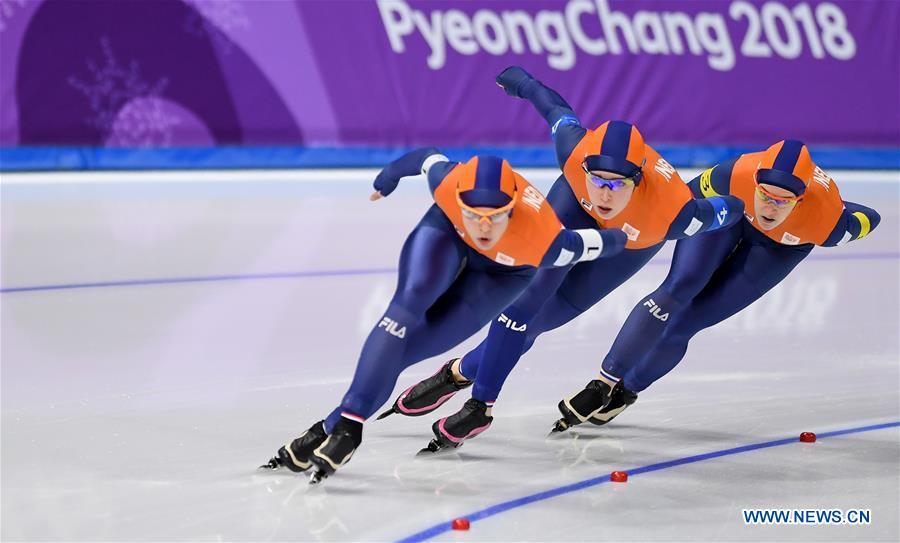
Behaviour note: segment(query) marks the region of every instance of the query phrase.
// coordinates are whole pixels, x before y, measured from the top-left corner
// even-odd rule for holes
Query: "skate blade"
[[[377,420],[381,420],[395,413],[395,410],[392,408],[388,410],[379,415],[376,419]]]
[[[455,446],[446,445],[436,439],[432,439],[425,448],[421,449],[416,455],[418,457],[434,456],[440,454],[456,450],[461,445],[454,447]]]
[[[326,472],[318,469],[310,474],[309,485],[317,485],[321,483],[330,475]]]
[[[557,435],[567,430],[570,426],[564,419],[560,419],[555,423],[547,437],[552,437]]]
[[[268,470],[273,471],[278,469],[283,466],[281,459],[277,457],[273,457],[266,463],[260,466],[256,469],[263,470]]]

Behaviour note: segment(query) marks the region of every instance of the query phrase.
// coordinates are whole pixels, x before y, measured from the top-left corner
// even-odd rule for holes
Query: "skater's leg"
[[[638,271],[660,248],[661,244],[647,249],[626,251],[615,257],[575,265],[530,322],[527,314],[515,312],[518,300],[509,311],[507,322],[495,321],[492,325],[488,336],[469,364],[464,360],[462,372],[467,378],[472,378],[468,372],[474,373],[473,398],[490,403],[496,400],[506,379],[522,355],[530,348],[541,333],[557,328],[569,322],[592,306]],[[516,332],[513,322],[521,329]]]
[[[559,327],[573,319],[596,303],[641,268],[659,250],[660,245],[644,250],[627,252],[622,255],[603,261],[575,265],[559,282],[558,276],[555,282],[559,285],[544,303],[533,301],[546,299],[548,278],[546,283],[534,281],[525,294],[503,312],[491,325],[488,337],[474,353],[482,357],[478,365],[473,364],[477,371],[472,397],[459,412],[436,421],[432,427],[435,437],[426,449],[433,452],[448,447],[456,447],[487,429],[492,421],[491,408],[506,378],[523,352],[529,348],[540,333]],[[539,311],[529,323],[528,318],[535,308]],[[532,311],[528,314],[520,309],[520,304]],[[463,375],[467,371],[464,362]]]
[[[416,329],[425,318],[426,311],[443,294],[449,289],[458,273],[465,254],[459,243],[458,235],[451,229],[419,225],[407,239],[401,251],[397,289],[386,311],[368,337],[362,349],[353,380],[339,407],[326,420],[326,430],[330,433],[343,411],[364,419],[369,417],[379,404],[379,399],[393,387],[396,377],[401,370],[404,353],[412,335],[410,331]]]
[[[669,322],[670,317],[697,295],[709,281],[715,271],[735,248],[740,239],[742,228],[740,223],[724,230],[711,232],[680,240],[676,244],[669,273],[659,288],[639,301],[631,312],[602,363],[602,375],[612,382],[616,382],[632,367],[641,361],[646,354],[659,340]]]
[[[490,326],[488,336],[475,348],[464,356],[460,368],[461,374],[471,381],[477,377],[479,367],[484,357],[490,340],[491,349],[495,352],[505,344],[507,349],[519,354],[524,350],[520,344],[531,345],[542,330],[534,321],[539,318],[541,308],[553,298],[558,288],[573,267],[541,269],[524,292],[510,305],[502,310],[503,318],[494,319]],[[568,313],[573,318],[577,313],[570,307]]]
[[[402,362],[404,368],[421,360],[447,351],[480,330],[494,315],[520,293],[530,281],[535,270],[531,269],[514,272],[495,273],[466,269],[454,284],[429,310],[423,323],[411,332],[410,341]],[[451,398],[456,392],[472,383],[454,376],[458,371],[452,361],[445,364],[433,375],[402,392],[389,410],[378,417],[383,418],[393,413],[398,413],[409,416],[419,416],[429,413]],[[383,392],[389,395],[390,389]]]
[[[635,392],[640,392],[674,368],[684,356],[690,339],[701,330],[723,321],[750,305],[783,280],[811,251],[812,245],[793,247],[750,243],[743,241],[732,255],[714,275],[710,282],[688,306],[672,317],[670,325],[656,346],[632,369],[624,377],[625,387]]]
[[[537,337],[543,332],[557,328],[570,321],[596,302],[621,282],[606,288],[602,285],[589,285],[590,293],[581,288],[586,277],[590,277],[596,269],[634,267],[631,271],[623,269],[623,276],[630,276],[653,255],[656,251],[651,249],[646,255],[641,251],[626,251],[618,257],[598,260],[564,268],[540,270],[531,285],[513,305],[503,312],[509,317],[511,313],[519,317],[512,319],[521,324],[526,324],[528,328],[524,332],[524,343],[516,353],[516,344],[521,342],[523,338],[514,336],[513,332],[505,333],[498,339],[493,325],[488,337],[494,334],[498,342],[508,342],[510,346],[504,349],[515,353],[515,360],[508,360],[503,366],[514,365],[519,356],[530,349]],[[560,176],[549,191],[547,200],[565,227],[570,229],[596,228],[596,222],[583,208],[564,177]],[[481,362],[485,357],[487,338],[462,358],[461,373],[468,379],[476,379]],[[574,286],[565,290],[570,296],[559,293],[564,280]],[[638,257],[634,264],[628,263],[634,255]],[[567,279],[570,272],[574,273],[572,279]],[[506,371],[500,368],[500,374]]]
[[[580,312],[564,300],[558,300],[556,292],[559,286],[573,267],[569,266],[563,268],[553,268],[539,270],[534,280],[525,292],[514,302],[515,310],[510,311],[526,316],[521,318],[523,322],[528,321],[530,326],[526,332],[525,345],[523,352],[528,350],[541,331],[553,329],[576,317]],[[570,229],[596,228],[596,222],[582,207],[563,175],[557,178],[547,196],[547,200],[564,226]],[[486,341],[482,341],[478,346],[463,357],[461,369],[466,378],[473,379],[477,376],[478,367],[484,356]],[[546,303],[553,309],[539,314],[540,310]]]
[[[304,471],[312,465],[316,451],[327,445],[330,456],[320,462],[340,463],[337,456],[346,461],[349,457],[333,447],[346,447],[349,442],[354,450],[361,436],[361,418],[354,409],[364,405],[370,387],[379,387],[377,366],[379,357],[388,357],[404,350],[406,334],[403,327],[413,327],[416,321],[424,317],[427,307],[450,286],[465,256],[458,238],[448,221],[439,219],[433,207],[408,237],[401,252],[398,286],[390,305],[364,346],[353,385],[345,398],[347,414],[342,418],[343,407],[336,408],[326,420],[315,423],[301,436],[279,450],[278,455],[269,462],[268,467],[284,465],[294,471]],[[342,440],[328,441],[338,426]],[[323,463],[318,472],[327,473],[329,467]]]
[[[473,270],[465,270],[448,290],[428,310],[425,318],[420,325],[421,333],[417,329],[410,341],[404,354],[404,365],[408,366],[430,357],[446,352],[468,338],[481,329],[522,293],[535,278],[535,270],[529,269],[514,273],[497,273]]]

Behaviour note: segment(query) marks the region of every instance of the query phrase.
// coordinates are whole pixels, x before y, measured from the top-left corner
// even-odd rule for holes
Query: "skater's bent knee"
[[[707,283],[707,277],[701,274],[682,274],[676,277],[668,278],[659,289],[664,292],[674,299],[681,303],[686,303],[695,298]]]

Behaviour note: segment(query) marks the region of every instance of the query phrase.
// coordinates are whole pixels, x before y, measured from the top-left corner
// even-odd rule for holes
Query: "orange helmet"
[[[782,140],[768,148],[764,153],[756,174],[756,182],[773,185],[790,191],[797,196],[802,196],[812,179],[814,167],[807,146],[798,140]]]
[[[594,131],[600,142],[600,147],[597,154],[585,156],[584,165],[585,169],[591,171],[607,171],[634,178],[635,185],[639,183],[642,176],[642,168],[644,164],[645,146],[643,137],[635,126],[627,122],[614,120],[604,123]]]
[[[514,199],[516,186],[515,176],[511,165],[506,161],[498,157],[489,155],[483,155],[474,157],[461,166],[463,173],[458,184],[459,198],[469,207],[486,207],[499,208],[507,205]]]

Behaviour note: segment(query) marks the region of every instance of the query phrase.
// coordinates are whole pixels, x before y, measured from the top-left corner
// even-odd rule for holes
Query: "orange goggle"
[[[512,200],[507,204],[502,207],[485,212],[469,206],[462,201],[461,192],[457,187],[456,196],[457,202],[461,209],[463,217],[470,220],[476,220],[480,223],[486,223],[492,225],[502,223],[508,220],[512,210],[516,203],[518,195],[518,189],[515,190]]]
[[[801,200],[803,196],[784,196],[776,195],[768,191],[758,184],[756,186],[756,195],[762,199],[765,203],[769,203],[777,207],[788,206],[794,206]]]
[[[776,195],[766,190],[759,184],[758,175],[762,165],[760,161],[754,174],[754,180],[756,191],[756,195],[760,197],[765,203],[770,203],[775,206],[794,206],[803,198],[802,194],[798,196],[786,196]]]

